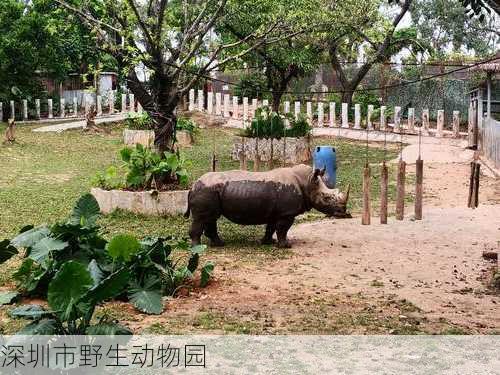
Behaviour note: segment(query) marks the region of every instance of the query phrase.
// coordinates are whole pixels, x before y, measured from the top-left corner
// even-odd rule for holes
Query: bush
[[[0,262],[4,262],[25,249],[23,262],[14,275],[18,290],[26,296],[40,296],[48,298],[49,306],[55,313],[42,312],[37,308],[39,315],[50,316],[51,321],[44,321],[53,328],[61,326],[58,321],[68,323],[64,332],[86,334],[95,306],[99,303],[118,296],[127,298],[138,309],[146,313],[159,314],[163,311],[162,295],[173,295],[190,281],[198,268],[200,257],[204,252],[206,247],[202,245],[191,248],[186,240],[172,237],[162,238],[147,238],[141,241],[130,235],[123,234],[113,237],[109,242],[100,236],[97,222],[100,210],[98,203],[92,195],[86,194],[78,200],[71,215],[66,221],[49,226],[45,225],[38,227],[28,226],[22,229],[19,235],[13,239],[0,241]],[[201,270],[200,283],[202,287],[207,284],[214,267],[209,261]],[[75,325],[76,320],[80,322],[78,330]]]
[[[284,136],[287,137],[295,137],[295,138],[307,136],[310,132],[311,129],[305,117],[301,115],[297,120],[290,114],[283,116],[275,112],[270,111],[269,108],[264,107],[257,109],[255,117],[252,121],[250,127],[244,130],[243,135],[248,137],[257,138],[270,138],[279,139]],[[285,127],[286,120],[290,123],[290,127]]]
[[[130,112],[132,113],[128,113],[127,117],[125,120],[126,127],[130,129],[139,130],[148,130],[152,128],[152,121],[150,117],[147,112],[137,113],[139,112]]]
[[[199,132],[196,124],[193,120],[186,118],[181,117],[177,119],[176,128],[177,131],[185,131],[193,135],[194,135]]]

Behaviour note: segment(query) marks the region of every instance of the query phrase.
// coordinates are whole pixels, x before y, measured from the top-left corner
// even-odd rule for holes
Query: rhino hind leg
[[[276,224],[274,223],[269,223],[266,225],[266,229],[265,234],[261,241],[261,244],[266,245],[274,244],[273,235],[276,230]]]
[[[210,245],[214,247],[220,247],[224,246],[224,242],[220,237],[217,230],[217,221],[213,221],[206,224],[205,225],[204,233],[210,240]]]
[[[291,245],[287,239],[287,234],[294,221],[294,217],[289,218],[287,217],[288,218],[283,218],[277,221],[276,226],[277,235],[278,241],[278,247],[281,248],[291,248]]]

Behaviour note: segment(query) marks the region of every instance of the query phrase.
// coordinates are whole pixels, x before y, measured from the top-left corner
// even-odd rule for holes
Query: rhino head
[[[329,216],[332,216],[336,218],[347,218],[352,216],[347,211],[347,205],[350,187],[349,186],[345,193],[338,190],[340,189],[329,189],[325,184],[322,177],[325,173],[326,169],[321,170],[315,169],[309,178],[307,192],[309,200],[313,208]]]

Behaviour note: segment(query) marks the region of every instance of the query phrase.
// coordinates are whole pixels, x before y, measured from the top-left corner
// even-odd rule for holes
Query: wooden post
[[[475,166],[474,185],[474,204],[473,208],[477,208],[479,204],[479,191],[480,171],[480,163],[476,161]]]
[[[381,175],[380,210],[380,224],[387,224],[388,208],[388,169],[386,165],[385,161],[384,161],[381,168]]]
[[[255,139],[255,144],[254,163],[254,171],[256,172],[260,170],[260,163],[259,144],[259,139],[257,136]]]
[[[469,181],[469,186],[468,201],[467,205],[469,208],[473,208],[474,185],[475,181],[474,177],[475,171],[475,162],[473,161],[470,163],[471,169]]]
[[[405,178],[406,162],[400,159],[398,166],[397,185],[396,208],[396,220],[404,220],[404,210],[405,188]]]
[[[452,122],[453,126],[452,125],[453,131],[453,137],[456,138],[460,138],[460,131],[459,127],[460,123],[460,112],[458,111],[453,111],[453,118]]]
[[[415,202],[415,220],[422,220],[422,215],[423,193],[423,160],[419,157],[416,162],[416,179]]]
[[[364,169],[363,178],[363,208],[362,221],[362,225],[370,225],[371,214],[370,199],[370,184],[371,170],[367,162]]]

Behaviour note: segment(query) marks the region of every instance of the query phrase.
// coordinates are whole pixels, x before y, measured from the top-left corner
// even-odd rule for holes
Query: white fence
[[[482,150],[485,156],[493,162],[496,168],[500,169],[500,122],[490,117],[484,119],[483,123],[482,136]]]

